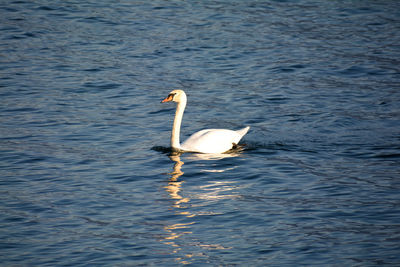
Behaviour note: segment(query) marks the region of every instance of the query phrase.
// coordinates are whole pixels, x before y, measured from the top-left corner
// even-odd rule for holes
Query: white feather
[[[187,99],[183,90],[174,90],[161,102],[166,102],[173,101],[178,103],[175,116],[171,137],[171,146],[173,149],[193,152],[208,153],[223,153],[231,149],[234,145],[238,144],[241,139],[248,131],[250,127],[246,127],[236,131],[225,129],[207,129],[199,131],[190,136],[186,141],[181,144],[179,142],[180,127]]]

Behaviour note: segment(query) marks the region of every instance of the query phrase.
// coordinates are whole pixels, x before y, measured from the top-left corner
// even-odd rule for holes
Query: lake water
[[[400,266],[400,6],[398,1],[314,1],[298,0],[276,1],[17,1],[4,0],[0,5],[0,261],[3,266],[170,266],[190,264],[197,266]],[[182,139],[203,128],[220,128],[238,129],[248,125],[251,129],[242,142],[246,144],[244,151],[223,156],[213,156],[189,153],[174,155],[168,150],[175,105],[159,103],[173,89],[184,89],[188,96],[188,104],[182,124]]]

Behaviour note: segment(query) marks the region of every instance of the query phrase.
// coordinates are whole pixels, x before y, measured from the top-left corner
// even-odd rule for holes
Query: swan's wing
[[[225,129],[208,129],[199,131],[195,133],[186,140],[181,146],[182,149],[186,151],[198,152],[207,153],[222,153],[232,149],[233,143],[237,144],[245,133],[249,130],[247,127],[238,131],[227,130]]]
[[[250,126],[248,126],[246,127],[236,131],[242,138],[246,133],[247,133],[250,128]]]

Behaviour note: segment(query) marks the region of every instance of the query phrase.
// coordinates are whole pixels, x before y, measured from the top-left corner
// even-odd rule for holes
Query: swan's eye
[[[174,97],[176,93],[170,93],[165,99],[161,101],[163,103],[173,101]]]

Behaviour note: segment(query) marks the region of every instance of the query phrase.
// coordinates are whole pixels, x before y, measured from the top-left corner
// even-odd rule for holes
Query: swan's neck
[[[171,137],[171,147],[174,149],[180,149],[180,132],[181,124],[183,116],[184,111],[186,106],[186,99],[182,99],[181,101],[177,103],[177,105],[173,126]]]

